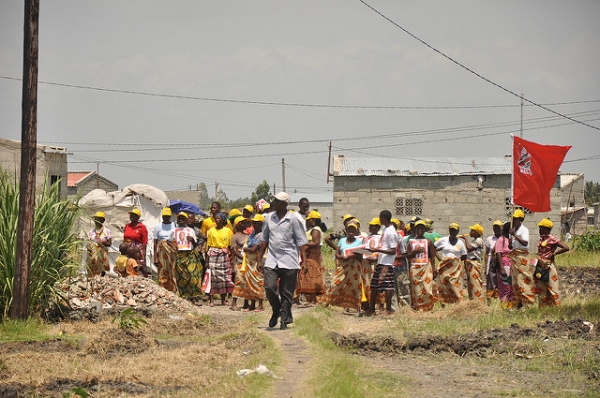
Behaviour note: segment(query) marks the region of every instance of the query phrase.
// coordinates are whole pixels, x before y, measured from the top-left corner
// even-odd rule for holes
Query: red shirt
[[[549,234],[544,237],[540,237],[537,248],[538,248],[538,256],[545,260],[553,261],[554,253],[558,245],[559,240],[555,235]]]
[[[134,227],[131,226],[131,223],[127,223],[124,229],[124,240],[130,240],[136,242],[140,242],[145,245],[148,243],[148,233],[147,229],[145,225],[141,223],[139,223]]]

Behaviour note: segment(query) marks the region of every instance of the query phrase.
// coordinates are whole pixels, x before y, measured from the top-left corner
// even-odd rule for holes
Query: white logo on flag
[[[524,174],[532,176],[531,164],[532,160],[531,156],[524,147],[522,147],[520,156],[517,162],[517,164],[521,173]]]

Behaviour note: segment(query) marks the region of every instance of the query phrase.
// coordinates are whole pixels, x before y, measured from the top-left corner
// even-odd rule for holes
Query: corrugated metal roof
[[[512,157],[494,157],[490,158],[474,157],[448,158],[450,157],[430,158],[349,158],[337,155],[334,159],[334,176],[416,176],[439,175],[504,175],[512,173]]]

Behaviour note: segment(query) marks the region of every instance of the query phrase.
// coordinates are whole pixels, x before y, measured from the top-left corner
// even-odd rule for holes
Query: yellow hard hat
[[[171,208],[167,207],[164,207],[161,213],[162,216],[172,216],[172,212]]]
[[[241,222],[246,220],[248,219],[242,216],[237,216],[234,221],[234,227],[238,225]]]
[[[261,214],[256,214],[252,219],[253,222],[264,222],[264,216]]]
[[[310,211],[306,218],[306,220],[313,219],[321,219],[321,214],[318,212],[314,210],[312,211]]]
[[[520,209],[516,209],[512,217],[515,218],[525,218],[524,212]]]
[[[239,209],[235,208],[229,211],[229,217],[238,216],[242,215],[242,213]]]
[[[244,206],[244,210],[246,210],[250,212],[251,213],[255,212],[254,211],[254,207],[252,205],[248,204]]]
[[[553,222],[550,220],[546,218],[544,218],[537,224],[538,226],[545,227],[551,229],[553,226]]]
[[[101,211],[99,211],[94,214],[93,218],[99,218],[106,219],[105,213]]]
[[[138,216],[139,217],[141,217],[141,212],[138,208],[134,208],[134,209],[128,212],[128,214],[134,214]]]
[[[454,222],[449,225],[449,229],[453,229],[458,230],[460,229],[459,224],[455,222]]]
[[[469,226],[470,229],[475,231],[480,234],[478,235],[483,235],[484,233],[484,229],[481,225],[477,223],[478,224],[472,225],[474,226]]]
[[[381,222],[379,217],[375,217],[369,222],[367,223],[370,225],[374,225],[381,226]]]

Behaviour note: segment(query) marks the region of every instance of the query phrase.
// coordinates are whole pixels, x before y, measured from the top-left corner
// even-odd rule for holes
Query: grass
[[[393,397],[402,396],[407,393],[403,390],[404,379],[388,372],[367,367],[360,358],[338,348],[326,335],[330,329],[338,328],[330,310],[318,307],[314,311],[299,317],[295,323],[295,329],[298,334],[306,338],[312,346],[314,363],[311,369],[310,381],[306,384],[313,387],[310,391],[305,391],[306,396],[328,398],[342,397],[347,398],[359,398],[372,396],[381,397]]]
[[[0,324],[0,343],[36,341],[42,341],[57,338],[57,331],[52,330],[52,326],[46,324],[39,320],[33,319],[29,319],[25,321],[13,320],[7,320],[1,323]]]
[[[600,252],[592,252],[580,250],[574,250],[576,251],[569,252],[556,256],[556,261],[557,265],[568,266],[600,266]]]

